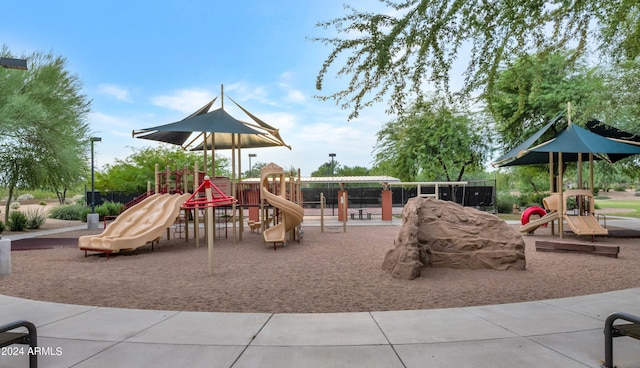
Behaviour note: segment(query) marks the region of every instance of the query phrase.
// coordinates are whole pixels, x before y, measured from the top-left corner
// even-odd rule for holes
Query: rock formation
[[[394,278],[413,279],[419,276],[424,266],[476,269],[486,268],[500,270],[515,269],[523,270],[526,266],[525,255],[525,245],[521,235],[497,216],[468,207],[463,207],[453,202],[417,197],[409,200],[403,210],[403,224],[399,233],[394,240],[395,248],[387,252],[382,266],[383,270],[391,274]]]

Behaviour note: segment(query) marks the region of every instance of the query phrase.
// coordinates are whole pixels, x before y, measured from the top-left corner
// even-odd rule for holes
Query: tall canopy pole
[[[594,160],[593,153],[590,153],[589,155],[590,175],[590,185],[589,189],[593,192],[594,189]],[[592,193],[595,195],[593,196],[597,195],[597,193]]]
[[[555,191],[554,189],[558,187],[556,186],[558,185],[554,186],[555,183],[554,178],[554,161],[553,152],[549,152],[549,175],[550,191],[550,195],[553,195]],[[551,230],[552,236],[554,233],[554,229],[555,231],[554,225],[555,221],[551,221]]]
[[[236,169],[236,154],[240,151],[237,145],[237,138],[239,135],[234,133],[232,136],[232,170],[231,191],[233,196],[237,196]],[[232,205],[232,217],[233,239],[233,243],[235,244],[237,239],[236,234],[237,234],[236,215],[236,211],[237,207],[235,202]],[[237,161],[239,166],[239,156]]]

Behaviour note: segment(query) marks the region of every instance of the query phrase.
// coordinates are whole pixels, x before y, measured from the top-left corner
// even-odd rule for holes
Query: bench
[[[604,331],[605,337],[605,361],[602,367],[607,368],[613,368],[613,338],[615,337],[628,336],[640,340],[640,317],[634,316],[626,313],[619,312],[609,315],[605,321],[605,327]],[[614,321],[621,319],[631,323],[626,323],[614,325]]]
[[[26,321],[18,321],[0,326],[0,348],[15,344],[20,344],[29,345],[29,364],[30,368],[37,368],[37,333],[35,325],[33,323]],[[13,332],[11,331],[22,327],[26,328],[28,332]]]

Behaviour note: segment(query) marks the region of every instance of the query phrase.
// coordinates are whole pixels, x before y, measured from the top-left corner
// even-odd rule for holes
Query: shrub
[[[502,193],[498,193],[497,200],[497,209],[498,213],[512,213],[513,208],[513,204],[519,204],[519,199],[515,196],[510,194]]]
[[[4,223],[1,220],[0,222],[0,234],[4,231],[6,227]]]
[[[626,187],[624,185],[616,184],[613,189],[614,191],[619,192],[624,192],[626,191]]]
[[[49,211],[49,217],[56,219],[65,220],[81,220],[86,221],[86,209],[84,206],[75,204],[77,205],[65,205],[57,206],[53,208]],[[84,218],[81,216],[85,214]]]
[[[540,193],[531,192],[527,193],[524,193],[521,195],[519,204],[520,204],[522,208],[524,208],[532,206],[542,206],[543,204],[543,198],[547,197],[549,193]]]
[[[27,193],[21,195],[16,198],[19,201],[26,201],[35,199],[35,196],[31,194]]]
[[[39,203],[39,205],[44,206],[48,205],[47,204],[47,202],[43,200],[42,199]]]
[[[26,224],[27,229],[38,229],[45,223],[47,216],[46,211],[42,208],[32,208],[26,212],[27,222],[27,226]]]
[[[15,201],[11,203],[10,206],[11,209],[16,210],[21,206],[19,202]]]
[[[24,231],[27,227],[28,220],[26,215],[19,211],[12,211],[9,215],[9,219],[7,224],[11,232],[12,231]]]
[[[113,202],[105,201],[104,203],[97,207],[96,208],[96,212],[99,213],[101,218],[105,216],[115,216],[119,215],[120,211],[120,210],[123,206],[121,203],[117,202]]]

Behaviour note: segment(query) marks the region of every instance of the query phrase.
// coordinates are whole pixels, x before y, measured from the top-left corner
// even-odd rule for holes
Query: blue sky
[[[251,162],[273,162],[284,167],[299,167],[305,177],[329,160],[328,153],[336,153],[336,161],[343,165],[372,167],[372,151],[382,124],[393,119],[384,114],[385,105],[365,110],[358,119],[347,122],[348,112],[331,103],[315,99],[315,79],[322,63],[331,50],[322,44],[310,41],[309,37],[329,35],[328,31],[315,26],[316,22],[329,20],[344,14],[343,0],[309,1],[305,0],[171,1],[79,1],[54,1],[6,2],[0,9],[0,44],[5,44],[17,56],[50,51],[67,59],[69,70],[78,76],[83,85],[83,92],[92,102],[92,111],[88,118],[92,132],[103,140],[96,144],[96,164],[98,168],[131,155],[133,147],[153,146],[160,144],[130,137],[133,130],[169,123],[183,118],[219,94],[223,84],[225,93],[261,119],[278,128],[282,136],[293,149],[279,148],[242,149],[242,171],[248,169],[248,153],[258,154]],[[245,121],[249,118],[226,101],[225,109],[235,117]],[[325,84],[331,92],[340,82],[330,77]],[[379,6],[378,2],[370,1],[366,6]],[[219,151],[221,155],[230,156],[230,151]]]

